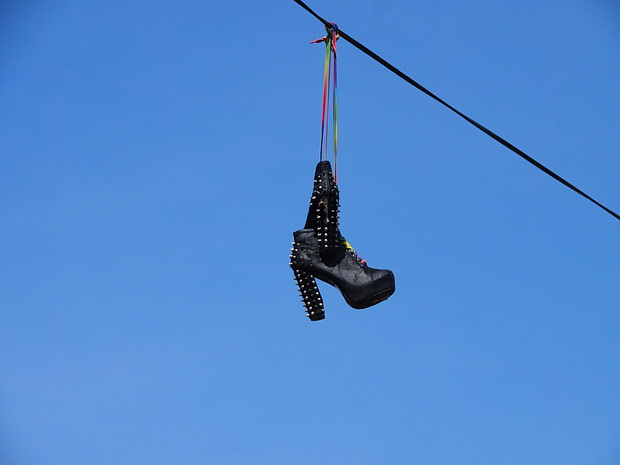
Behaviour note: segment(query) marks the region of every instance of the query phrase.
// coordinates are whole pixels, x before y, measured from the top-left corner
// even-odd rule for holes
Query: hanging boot
[[[339,191],[333,175],[331,165],[329,161],[321,161],[316,165],[313,190],[306,222],[304,229],[314,229],[321,252],[332,254],[336,252],[339,246],[339,240],[340,236],[339,227]]]
[[[316,285],[315,277],[337,288],[351,307],[358,309],[366,308],[385,300],[395,292],[394,276],[391,271],[371,268],[340,240],[333,254],[321,253],[318,240],[312,229],[304,229],[295,232],[290,265],[294,272],[310,319],[323,319],[324,313],[321,296]]]

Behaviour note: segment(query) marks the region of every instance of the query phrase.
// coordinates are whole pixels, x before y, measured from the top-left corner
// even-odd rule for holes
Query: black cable
[[[407,82],[430,97],[440,103],[495,140],[521,157],[548,175],[601,208],[620,221],[620,215],[603,205],[575,186],[512,144],[452,106],[388,62],[347,34],[338,28],[338,33],[341,37]],[[321,22],[328,28],[333,28],[332,24],[324,19],[316,13],[301,0],[293,0],[299,5],[306,10]]]

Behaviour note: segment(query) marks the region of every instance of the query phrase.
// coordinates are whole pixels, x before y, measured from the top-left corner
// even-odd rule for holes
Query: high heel
[[[304,272],[306,281],[309,275],[335,287],[340,291],[348,305],[357,309],[367,308],[389,298],[395,292],[394,274],[389,270],[383,270],[371,268],[339,240],[334,248],[335,252],[331,254],[322,253],[314,229],[304,229],[294,232],[293,252],[290,265],[295,273],[296,280],[299,272]],[[317,286],[316,293],[309,295],[321,297]],[[316,282],[309,284],[316,286]]]
[[[305,229],[314,229],[319,246],[321,252],[335,253],[339,245],[339,190],[332,173],[331,165],[329,161],[320,161],[317,165],[315,170],[314,183],[312,195],[308,214],[306,222]]]
[[[313,321],[321,320],[325,318],[325,314],[322,297],[318,289],[315,278],[307,272],[300,269],[294,269],[295,280],[299,289],[306,311],[308,318]]]

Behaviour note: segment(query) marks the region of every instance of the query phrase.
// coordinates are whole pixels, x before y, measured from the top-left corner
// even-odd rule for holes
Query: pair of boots
[[[337,288],[351,307],[358,309],[366,308],[385,300],[392,295],[395,289],[394,276],[391,271],[371,268],[357,254],[340,233],[338,222],[339,204],[339,192],[333,177],[329,161],[321,161],[316,167],[313,190],[308,215],[304,229],[293,232],[294,238],[290,265],[293,270],[308,317],[313,321],[324,319],[325,315],[322,297],[316,283],[316,278]]]

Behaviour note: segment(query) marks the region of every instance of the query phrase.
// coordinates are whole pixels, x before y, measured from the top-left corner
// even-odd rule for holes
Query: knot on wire
[[[326,32],[327,30],[327,35],[319,39],[314,40],[310,42],[312,44],[324,42],[330,39],[334,42],[340,37],[339,32],[338,25],[334,22],[330,22],[325,25]]]

